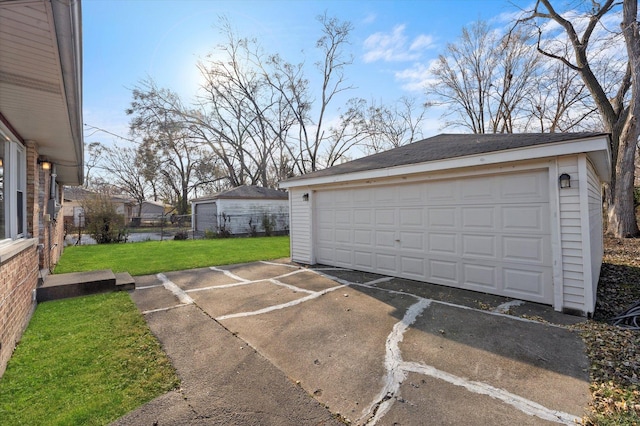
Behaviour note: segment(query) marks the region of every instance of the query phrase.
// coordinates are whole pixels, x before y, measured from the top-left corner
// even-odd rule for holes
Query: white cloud
[[[402,83],[402,88],[410,92],[423,93],[427,85],[433,82],[431,75],[431,70],[435,63],[435,59],[428,64],[418,63],[409,68],[399,71],[394,74],[396,80]]]
[[[362,21],[363,24],[370,24],[375,22],[377,18],[377,15],[373,13],[368,13],[370,14],[366,15]]]
[[[387,62],[413,61],[418,60],[421,56],[423,51],[434,46],[433,37],[421,34],[411,40],[405,34],[406,25],[397,25],[390,33],[378,32],[371,35],[364,41],[364,61],[368,63],[381,60]]]

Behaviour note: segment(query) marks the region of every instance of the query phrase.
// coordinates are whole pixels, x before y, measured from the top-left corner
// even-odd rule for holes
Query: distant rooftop
[[[286,191],[256,186],[250,186],[245,185],[234,188],[211,195],[194,199],[192,201],[198,202],[199,201],[206,201],[220,199],[265,199],[288,200],[288,194]]]

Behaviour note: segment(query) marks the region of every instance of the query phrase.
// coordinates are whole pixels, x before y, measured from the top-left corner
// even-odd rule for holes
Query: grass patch
[[[289,236],[274,237],[240,238],[175,241],[153,241],[125,244],[91,245],[67,247],[55,269],[55,273],[64,273],[103,269],[110,269],[114,272],[128,272],[134,276],[220,265],[250,262],[261,260],[275,259],[289,256]]]
[[[178,379],[172,366],[127,293],[121,292],[47,302],[39,304],[29,325],[14,353],[0,382],[0,422],[4,425],[103,425],[112,421],[178,385]]]

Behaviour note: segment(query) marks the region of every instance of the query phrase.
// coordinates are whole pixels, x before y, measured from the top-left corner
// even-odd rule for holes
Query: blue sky
[[[281,1],[253,0],[84,0],[83,5],[84,85],[84,123],[123,136],[127,136],[129,119],[124,112],[131,100],[131,89],[141,80],[151,76],[159,86],[177,91],[187,104],[198,88],[197,62],[224,40],[217,27],[220,16],[225,16],[239,35],[257,38],[266,51],[279,54],[294,64],[303,60],[311,65],[317,58],[314,45],[321,32],[316,16],[324,13],[353,23],[350,51],[355,59],[346,74],[348,82],[356,87],[346,96],[388,102],[405,95],[421,97],[420,82],[429,63],[443,51],[447,43],[456,40],[463,26],[479,19],[503,24],[509,20],[505,17],[518,11],[511,1],[503,0],[440,0],[392,1],[388,0],[350,1],[291,0]],[[119,140],[105,132],[85,129],[85,141],[110,143]],[[433,116],[425,129],[425,137],[438,133],[437,116]]]

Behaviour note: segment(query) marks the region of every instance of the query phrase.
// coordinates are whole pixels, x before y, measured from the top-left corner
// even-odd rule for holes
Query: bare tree
[[[92,171],[97,168],[100,168],[100,164],[104,151],[104,146],[99,142],[91,142],[89,143],[85,143],[85,151],[86,155],[84,164],[85,172],[84,187],[89,189],[92,185],[93,177]]]
[[[145,81],[132,91],[133,99],[127,113],[132,116],[130,127],[132,135],[142,139],[136,159],[140,164],[144,178],[153,188],[155,197],[157,197],[156,178],[161,177],[162,181],[174,196],[169,197],[175,201],[178,214],[186,214],[189,206],[188,200],[193,188],[198,184],[193,181],[196,170],[202,161],[209,161],[210,157],[206,155],[200,144],[193,135],[190,125],[184,118],[182,104],[177,94],[169,90],[157,88],[153,81]]]
[[[326,123],[329,107],[338,95],[353,88],[347,82],[344,72],[346,67],[352,63],[353,57],[344,50],[349,43],[349,37],[353,28],[350,22],[341,21],[325,14],[317,18],[321,25],[322,34],[315,46],[320,52],[322,59],[315,64],[320,74],[321,85],[317,90],[313,90],[308,79],[303,76],[304,64],[293,65],[285,61],[279,55],[273,55],[269,62],[270,69],[265,71],[265,76],[270,85],[281,95],[287,109],[286,116],[294,120],[292,127],[295,131],[288,134],[293,137],[293,142],[288,143],[290,158],[295,159],[297,171],[302,174],[317,170],[335,164],[360,140],[347,131],[355,117],[350,109],[342,113],[338,124],[327,128]],[[317,93],[319,100],[313,98],[313,93]]]
[[[425,106],[419,103],[415,98],[407,97],[402,97],[391,106],[373,101],[369,103],[362,99],[352,102],[352,108],[356,110],[358,118],[352,122],[356,132],[362,136],[362,145],[368,153],[376,153],[414,142],[422,137],[422,125],[424,121],[426,110]]]
[[[108,172],[111,178],[109,184],[114,186],[118,189],[117,193],[124,193],[134,199],[140,206],[146,198],[149,187],[147,180],[145,178],[143,170],[144,167],[138,157],[135,149],[131,147],[123,147],[115,146],[113,147],[105,147],[104,152],[104,170]]]
[[[430,105],[438,105],[447,107],[445,127],[453,126],[465,128],[476,134],[489,133],[510,133],[522,129],[527,124],[521,113],[525,100],[532,90],[532,82],[539,65],[537,55],[527,42],[528,38],[524,32],[513,32],[501,37],[483,21],[478,21],[463,29],[459,41],[448,45],[445,54],[440,55],[432,72],[434,82],[427,87],[427,95]]]
[[[594,34],[602,35],[604,31],[595,31],[607,27],[604,18],[620,12],[620,2],[616,0],[607,0],[600,3],[590,2],[580,16],[576,17],[575,11],[565,17],[555,9],[550,0],[537,0],[533,10],[520,22],[534,24],[538,30],[537,50],[543,55],[559,61],[579,75],[590,94],[600,114],[605,131],[611,133],[613,165],[614,174],[605,194],[608,214],[608,232],[617,237],[637,236],[638,230],[633,203],[634,161],[639,132],[636,116],[640,110],[640,97],[638,92],[640,83],[640,41],[637,0],[622,0],[621,40],[616,40],[616,34],[607,30],[606,34],[613,34],[604,45]],[[607,83],[607,77],[596,73],[594,62],[601,60],[602,53],[608,47],[619,45],[623,43],[626,49],[618,49],[615,53],[626,52],[626,59],[619,65],[626,71],[614,86]],[[559,26],[559,32],[544,26],[551,22]],[[558,46],[571,46],[570,54]]]

